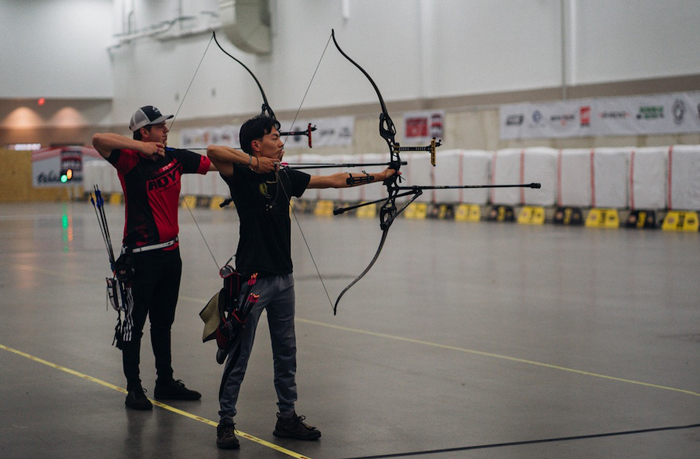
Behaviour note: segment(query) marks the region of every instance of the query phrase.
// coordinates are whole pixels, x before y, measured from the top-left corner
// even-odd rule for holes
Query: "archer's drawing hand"
[[[158,156],[164,156],[165,152],[165,145],[161,143],[149,142],[143,142],[140,150],[143,155],[153,160],[157,159]]]
[[[276,159],[264,157],[254,157],[252,167],[255,172],[262,174],[271,172],[279,170],[279,163]],[[257,165],[255,164],[257,159]]]

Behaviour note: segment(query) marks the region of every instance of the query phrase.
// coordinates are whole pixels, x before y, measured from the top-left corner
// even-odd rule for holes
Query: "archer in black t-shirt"
[[[234,176],[222,176],[228,185],[240,219],[240,234],[236,256],[236,269],[247,278],[255,272],[260,276],[292,274],[293,268],[291,256],[291,234],[289,208],[291,196],[300,197],[307,187],[311,176],[299,171],[288,169],[262,174],[250,170],[244,166],[234,165]]]
[[[354,179],[350,173],[340,173],[324,176],[312,176],[293,169],[278,167],[284,154],[284,144],[280,137],[278,120],[261,115],[247,121],[240,129],[240,141],[243,152],[224,146],[209,146],[206,153],[229,186],[240,220],[240,235],[236,255],[236,269],[246,276],[256,275],[254,285],[245,291],[245,295],[260,295],[249,313],[240,343],[229,350],[220,390],[220,421],[217,431],[217,447],[226,449],[239,448],[239,443],[235,436],[233,418],[236,414],[236,404],[255,336],[255,331],[262,311],[266,310],[272,345],[274,364],[274,383],[278,398],[277,423],[273,432],[274,436],[313,441],[322,435],[319,430],[302,422],[305,418],[296,414],[295,403],[297,399],[296,374],[296,340],[294,326],[295,296],[290,244],[291,236],[290,203],[291,197],[301,197],[307,188],[342,188],[383,181],[397,172],[392,169],[364,176],[361,180]]]

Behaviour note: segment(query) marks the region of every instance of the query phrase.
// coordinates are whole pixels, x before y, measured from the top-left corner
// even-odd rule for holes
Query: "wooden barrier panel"
[[[72,193],[75,197],[83,195],[82,186],[68,187],[58,187],[34,188],[32,184],[32,172],[31,151],[21,151],[0,149],[0,182],[2,186],[2,193],[0,193],[0,202],[56,201],[70,200]]]

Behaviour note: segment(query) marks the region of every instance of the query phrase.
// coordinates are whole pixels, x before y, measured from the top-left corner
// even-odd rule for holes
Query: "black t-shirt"
[[[293,270],[291,255],[291,235],[290,200],[292,196],[299,197],[306,191],[311,175],[295,170],[283,169],[278,173],[258,174],[242,166],[234,165],[234,173],[232,178],[222,176],[228,185],[240,219],[240,228],[239,241],[236,254],[236,269],[244,275],[257,273],[261,276],[290,274]]]

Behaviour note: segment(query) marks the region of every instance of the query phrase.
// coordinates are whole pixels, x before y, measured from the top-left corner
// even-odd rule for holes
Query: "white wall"
[[[568,13],[568,83],[578,85],[700,73],[699,0],[345,0],[350,15],[343,17],[343,0],[270,0],[273,24],[273,54],[260,57],[238,51],[220,34],[222,44],[247,64],[259,78],[275,111],[296,111],[333,28],[343,49],[371,74],[388,102],[556,87],[562,83],[561,6],[565,3]],[[115,35],[126,30],[126,12],[133,10],[132,30],[143,30],[181,14],[197,16],[216,7],[216,1],[174,0],[5,0],[0,2],[0,33],[4,44],[0,51],[0,100],[21,97],[88,98],[113,97],[112,116],[108,118],[126,123],[135,107],[151,102],[173,114],[177,109],[211,38],[209,34],[164,41],[142,39],[107,51],[116,41]],[[177,118],[184,121],[205,117],[235,117],[257,112],[261,103],[256,85],[243,69],[211,44]],[[321,108],[376,102],[376,97],[367,80],[329,44],[303,108]]]
[[[572,84],[583,84],[697,74],[700,68],[700,32],[697,27],[700,22],[700,0],[567,0],[572,2],[572,27],[575,31],[572,39],[574,46]]]
[[[425,53],[426,96],[431,97],[442,97],[554,87],[561,85],[561,53],[560,0],[531,0],[451,1],[430,0],[425,2],[427,15],[424,36],[430,45]]]
[[[0,99],[49,97],[54,98],[111,98],[114,94],[107,48],[112,36],[112,0],[1,0],[0,5],[0,75]]]

